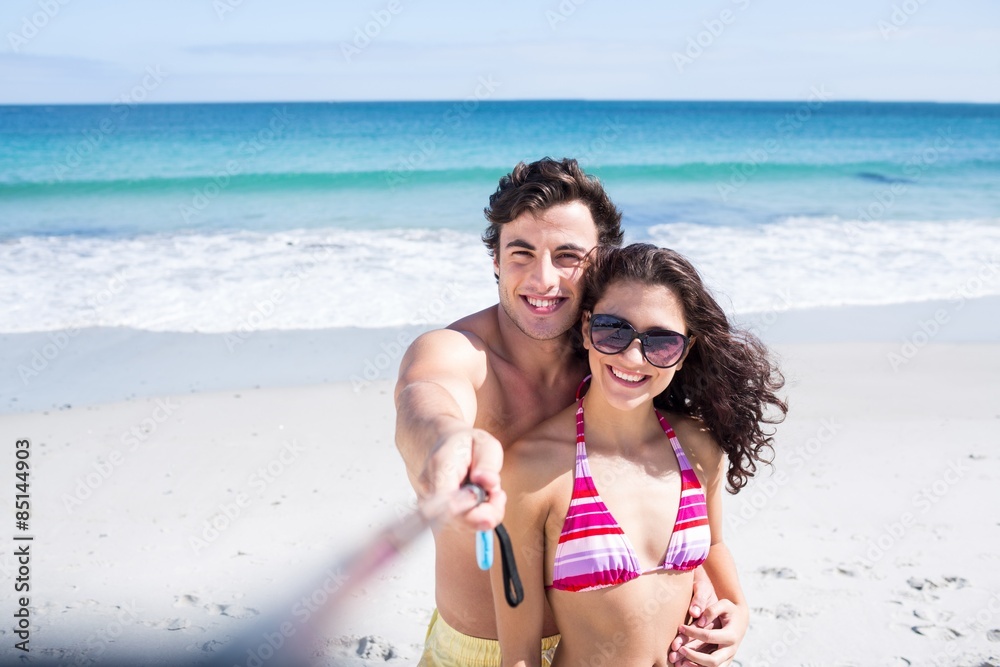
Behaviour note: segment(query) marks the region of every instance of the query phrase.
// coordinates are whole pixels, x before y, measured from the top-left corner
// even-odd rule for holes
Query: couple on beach
[[[782,420],[787,406],[776,394],[784,382],[763,345],[749,333],[733,329],[692,265],[676,252],[640,243],[622,248],[621,215],[597,179],[584,173],[574,159],[521,163],[502,178],[485,211],[489,225],[482,238],[491,252],[500,303],[416,339],[402,360],[395,395],[397,411],[396,441],[414,488],[422,498],[452,493],[468,480],[485,488],[488,501],[436,531],[436,604],[420,665],[721,665],[731,661],[748,626],[748,613],[731,556],[722,539],[722,488],[738,491],[766,458],[772,440],[765,426]],[[500,562],[488,574],[477,567],[473,531],[493,529],[502,519],[510,536],[524,588],[523,602],[513,609],[506,604]]]

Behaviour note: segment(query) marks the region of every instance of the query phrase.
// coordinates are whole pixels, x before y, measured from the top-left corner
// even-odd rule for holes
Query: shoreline
[[[159,332],[121,328],[91,328],[66,331],[0,334],[0,395],[0,415],[109,403],[155,396],[274,387],[291,387],[348,381],[356,391],[365,391],[373,381],[393,380],[405,348],[418,334],[436,327],[415,325],[373,329],[262,330],[243,334],[215,334]],[[768,344],[853,342],[895,344],[896,365],[904,365],[928,343],[962,344],[1000,341],[1000,296],[959,301],[931,301],[881,306],[858,306],[750,313],[732,317],[736,323],[748,327]]]

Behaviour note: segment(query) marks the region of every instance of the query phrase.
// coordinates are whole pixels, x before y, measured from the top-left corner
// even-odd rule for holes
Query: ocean
[[[499,179],[520,160],[572,156],[600,179],[624,214],[627,242],[648,241],[674,248],[692,258],[724,305],[735,313],[1000,295],[1000,105],[829,102],[821,92],[805,102],[595,102],[577,101],[61,106],[0,106],[0,332],[11,333],[97,326],[163,331],[212,332],[441,324],[497,301],[490,260],[479,238],[486,224],[482,212]]]

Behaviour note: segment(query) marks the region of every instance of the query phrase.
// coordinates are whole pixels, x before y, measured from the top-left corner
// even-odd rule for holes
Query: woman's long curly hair
[[[597,248],[583,282],[582,309],[590,313],[612,283],[630,281],[648,285],[664,285],[682,301],[688,332],[696,341],[668,387],[654,401],[655,407],[698,418],[714,436],[729,459],[727,478],[729,491],[736,494],[757,471],[757,462],[770,464],[773,459],[773,430],[765,427],[782,422],[787,412],[787,403],[775,394],[784,386],[784,379],[762,342],[750,332],[733,327],[691,263],[677,252],[647,244],[635,244],[622,248]]]

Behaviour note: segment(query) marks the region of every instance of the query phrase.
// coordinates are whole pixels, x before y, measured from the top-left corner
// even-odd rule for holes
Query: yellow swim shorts
[[[499,641],[467,636],[450,627],[439,615],[435,608],[428,627],[424,651],[417,667],[499,667],[501,663],[501,654]],[[541,648],[543,667],[550,667],[560,635],[543,638]]]

